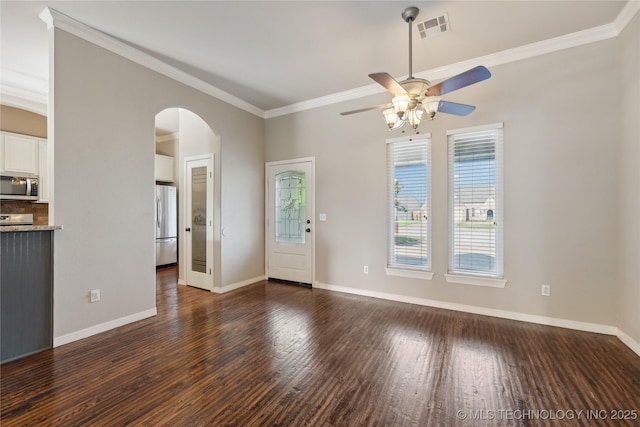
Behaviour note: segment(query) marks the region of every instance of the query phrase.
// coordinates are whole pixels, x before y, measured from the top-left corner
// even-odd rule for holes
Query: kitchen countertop
[[[17,225],[13,226],[0,226],[0,233],[5,232],[20,232],[41,231],[49,231],[58,230],[62,229],[62,226],[52,225],[54,226],[44,225]]]

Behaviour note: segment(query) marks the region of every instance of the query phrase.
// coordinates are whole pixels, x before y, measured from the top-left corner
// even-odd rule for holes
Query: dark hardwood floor
[[[461,313],[265,281],[222,295],[177,285],[175,268],[158,270],[158,316],[0,366],[1,426],[73,425],[267,426],[343,426],[372,425],[405,426],[640,426],[640,358],[614,337]]]

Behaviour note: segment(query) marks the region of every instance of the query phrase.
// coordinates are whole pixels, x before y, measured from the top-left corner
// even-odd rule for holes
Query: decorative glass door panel
[[[207,254],[206,250],[207,234],[207,167],[194,167],[192,170],[192,181],[191,185],[192,193],[191,201],[192,241],[191,253],[192,268],[194,272],[206,273],[207,263]]]
[[[306,232],[306,180],[304,172],[294,171],[287,171],[275,175],[275,210],[274,214],[275,224],[275,241],[279,243],[289,243],[304,244]]]

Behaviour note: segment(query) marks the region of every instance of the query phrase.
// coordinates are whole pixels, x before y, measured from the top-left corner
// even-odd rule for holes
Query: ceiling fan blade
[[[463,104],[455,103],[447,101],[440,101],[438,108],[438,112],[456,115],[461,116],[465,116],[469,114],[477,108],[474,106]]]
[[[407,92],[392,76],[385,72],[377,73],[369,74],[369,77],[385,88],[388,91],[394,95],[405,95]]]
[[[389,107],[389,104],[381,104],[381,105],[354,110],[340,113],[342,115],[348,115],[363,112],[374,110],[381,109]]]
[[[479,82],[487,79],[491,77],[491,74],[487,68],[483,66],[478,66],[441,82],[428,88],[426,92],[426,96],[440,96],[445,94]]]

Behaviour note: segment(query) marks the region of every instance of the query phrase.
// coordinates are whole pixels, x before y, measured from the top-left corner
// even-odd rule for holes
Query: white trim
[[[618,328],[611,326],[579,321],[528,314],[496,309],[428,299],[400,295],[349,287],[325,284],[317,282],[314,286],[319,289],[358,295],[399,302],[469,313],[525,322],[571,329],[617,336],[619,332]]]
[[[179,136],[180,132],[176,132],[170,134],[157,136],[155,137],[156,143],[161,143],[175,141],[179,140]]]
[[[267,119],[321,107],[331,105],[385,92],[379,85],[375,84],[368,85],[316,98],[265,111],[264,118]]]
[[[377,83],[312,99],[265,111],[246,102],[160,60],[51,8],[45,8],[38,16],[46,23],[48,28],[57,27],[135,62],[262,118],[267,119],[356,99],[385,92]],[[480,64],[490,67],[508,63],[616,37],[621,33],[640,8],[640,1],[628,1],[615,20],[611,23],[507,50],[416,73],[415,77],[435,80],[447,78]]]
[[[640,9],[640,1],[636,0],[629,0],[625,5],[614,21],[613,24],[616,32],[616,36],[620,34]]]
[[[432,81],[445,79],[465,71],[478,65],[483,65],[487,67],[492,67],[530,58],[570,48],[617,37],[621,30],[618,25],[611,23],[550,39],[494,53],[416,73],[413,77],[428,79]],[[267,119],[293,113],[307,110],[385,92],[384,88],[376,84],[366,86],[321,97],[293,104],[283,107],[265,111],[264,117]],[[633,15],[633,8],[627,4],[619,16],[626,12],[619,25],[626,24],[632,18],[626,18],[627,14]],[[397,77],[398,80],[405,80],[408,76]],[[634,0],[628,3],[637,3]]]
[[[386,275],[391,276],[411,278],[425,280],[432,280],[434,275],[434,271],[420,270],[415,270],[399,268],[387,267],[386,266],[385,271]]]
[[[154,306],[154,308],[116,319],[87,328],[57,337],[54,337],[53,342],[53,348],[66,344],[82,339],[116,328],[157,315],[157,310]]]
[[[48,95],[46,94],[17,88],[5,85],[0,85],[0,104],[18,108],[33,112],[47,117],[48,109]]]
[[[220,100],[264,119],[266,113],[261,109],[189,74],[119,40],[107,34],[93,28],[52,8],[46,8],[38,15],[50,27],[52,25],[56,28],[63,30],[145,67],[209,95]]]
[[[55,10],[47,7],[44,8],[38,15],[39,18],[45,23],[48,30],[50,30],[55,27],[54,26],[53,11],[55,12]]]
[[[504,129],[504,122],[498,122],[498,123],[483,125],[447,130],[446,133],[447,136],[459,134],[463,133],[467,133],[483,131],[487,130]]]
[[[634,352],[640,356],[640,344],[620,329],[614,326],[543,316],[475,306],[406,296],[362,289],[328,284],[318,282],[314,283],[315,288],[338,292],[418,305],[469,313],[537,324],[565,328],[575,330],[616,336],[624,344]]]
[[[407,135],[398,137],[388,138],[385,140],[386,144],[401,142],[405,142],[409,141],[418,140],[424,139],[425,140],[431,139],[432,135],[430,132],[428,133],[423,133],[412,135]]]
[[[273,161],[265,162],[265,167],[268,166],[274,166],[288,164],[296,163],[309,162],[315,163],[315,157],[306,157],[304,158],[299,158],[287,160]]]
[[[220,294],[235,290],[246,286],[254,284],[258,282],[263,281],[267,279],[266,275],[262,275],[249,279],[238,282],[224,286],[220,287],[214,287],[212,292]]]
[[[628,347],[633,351],[639,356],[640,356],[640,343],[637,342],[624,332],[621,330],[619,328],[616,335],[618,339],[619,339]]]
[[[469,285],[489,287],[500,288],[504,288],[508,280],[503,279],[487,277],[452,274],[444,274],[445,278],[448,283],[464,284]]]

